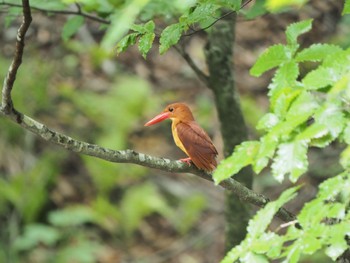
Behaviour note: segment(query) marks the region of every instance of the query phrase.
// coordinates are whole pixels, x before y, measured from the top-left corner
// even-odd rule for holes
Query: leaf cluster
[[[309,47],[302,49],[297,41],[299,36],[312,29],[312,20],[305,20],[288,26],[286,30],[286,44],[273,45],[262,53],[250,72],[254,76],[259,76],[269,70],[277,68],[269,87],[270,110],[258,121],[257,128],[265,134],[258,140],[244,142],[236,147],[232,155],[221,163],[213,176],[216,183],[235,175],[244,167],[250,165],[257,174],[270,165],[273,177],[281,183],[287,176],[294,184],[308,169],[308,152],[311,147],[324,148],[336,141],[343,144],[345,148],[339,159],[344,171],[323,182],[316,197],[305,205],[297,216],[297,221],[288,228],[284,235],[267,229],[273,216],[283,204],[295,196],[296,188],[287,189],[278,199],[259,211],[249,224],[247,236],[241,244],[233,248],[221,262],[268,262],[277,259],[287,262],[298,262],[303,255],[311,255],[321,250],[334,261],[349,247],[346,240],[350,233],[350,219],[348,211],[350,200],[348,191],[350,184],[350,161],[349,130],[350,116],[349,112],[350,76],[350,49],[343,49],[339,46],[328,44],[314,44]],[[299,65],[306,62],[315,66],[310,71],[301,74]]]
[[[290,25],[286,31],[286,45],[278,44],[270,47],[261,55],[251,70],[251,75],[258,76],[273,68],[277,68],[269,88],[270,111],[262,117],[256,128],[266,133],[257,141],[249,141],[237,146],[232,156],[221,163],[214,175],[214,179],[219,182],[237,173],[245,166],[252,165],[255,172],[260,173],[272,161],[272,174],[280,183],[288,174],[290,181],[295,182],[308,168],[307,152],[310,147],[324,148],[335,140],[348,143],[349,117],[348,107],[349,97],[349,59],[350,49],[344,50],[338,46],[327,44],[316,44],[301,50],[296,38],[301,34],[311,30],[312,20],[307,20]],[[300,77],[299,64],[305,62],[316,62],[319,66]],[[348,156],[346,150],[343,154],[342,163],[345,169]]]

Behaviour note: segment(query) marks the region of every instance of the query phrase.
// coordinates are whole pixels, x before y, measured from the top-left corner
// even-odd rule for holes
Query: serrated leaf
[[[296,89],[289,87],[286,87],[277,89],[273,90],[270,90],[269,95],[271,96],[270,100],[271,106],[270,104],[271,110],[271,111],[275,113],[279,118],[285,118],[285,116],[290,107],[291,103],[299,96],[302,91],[303,90]]]
[[[138,47],[140,52],[144,58],[145,60],[147,55],[147,54],[152,47],[153,42],[155,37],[155,34],[153,33],[147,33],[143,35],[142,35],[139,40],[139,44]]]
[[[307,119],[318,107],[319,106],[315,98],[311,93],[307,92],[302,92],[292,103],[290,107],[286,116],[286,119],[292,119],[296,117],[304,117],[301,119]]]
[[[118,42],[116,47],[116,51],[117,55],[118,55],[123,52],[129,47],[135,44],[136,42],[136,40],[139,35],[139,33],[132,33],[127,35]]]
[[[257,77],[259,76],[270,69],[279,66],[284,63],[290,60],[291,58],[291,54],[289,49],[283,45],[279,44],[278,45],[274,45],[270,47],[261,54],[258,59],[254,65],[250,70],[250,74]]]
[[[271,129],[273,127],[279,123],[279,117],[272,113],[268,113],[264,115],[259,121],[256,128],[259,130],[263,130],[267,131]]]
[[[339,256],[343,254],[346,249],[348,249],[348,245],[345,240],[346,239],[344,239],[339,242],[330,244],[330,246],[329,246],[325,249],[325,253],[334,261],[336,261]]]
[[[342,13],[342,15],[349,14],[350,14],[350,0],[345,0],[344,7]]]
[[[244,167],[252,163],[258,151],[260,143],[256,141],[247,141],[236,147],[232,155],[221,162],[213,174],[213,178],[216,184],[217,184],[226,179],[236,174]]]
[[[316,112],[314,117],[316,122],[325,125],[328,129],[333,138],[334,139],[338,137],[338,136],[342,131],[346,123],[346,120],[342,111],[339,105],[338,106],[339,102],[335,101],[337,102],[328,102],[324,105]]]
[[[273,79],[274,86],[272,87],[283,87],[294,86],[295,83],[299,74],[299,69],[298,65],[294,60],[287,62],[278,68]]]
[[[311,30],[312,26],[312,19],[308,19],[308,20],[301,21],[296,23],[293,23],[288,26],[286,30],[286,37],[288,45],[293,46],[294,46],[298,45],[297,40],[298,36],[307,32]]]
[[[137,32],[142,34],[149,33],[153,33],[155,28],[155,23],[151,20],[144,24],[135,24],[131,25],[130,29]]]
[[[160,54],[164,54],[170,47],[176,44],[177,44],[181,37],[183,31],[183,27],[181,24],[177,23],[178,24],[173,24],[165,28],[161,34],[160,41],[160,45],[159,50]]]
[[[310,118],[318,107],[316,100],[312,94],[308,92],[302,92],[292,103],[285,116],[285,121],[280,123],[272,128],[271,132],[277,136],[286,136],[295,129],[295,128],[304,123]]]
[[[349,73],[350,69],[350,49],[346,49],[338,52],[336,52],[325,58],[322,64],[323,67],[333,69],[335,75],[340,76],[345,75],[343,74]]]
[[[315,123],[308,127],[295,138],[298,140],[303,140],[309,142],[313,139],[318,138],[320,138],[324,136],[329,133],[328,127],[321,123]]]
[[[278,141],[278,137],[275,136],[271,133],[268,134],[261,138],[259,150],[253,164],[253,168],[254,172],[259,173],[260,173],[262,169],[266,167],[268,163],[270,158],[272,158],[274,154],[277,147]]]
[[[339,46],[328,44],[321,44],[317,43],[319,44],[314,44],[311,46],[303,50],[297,54],[295,60],[298,62],[311,61],[316,62],[320,61],[333,54],[342,50]]]
[[[328,67],[328,68],[321,66],[316,69],[310,72],[306,75],[302,81],[306,89],[310,90],[314,90],[322,88],[335,83],[335,82],[339,80],[340,76],[339,73],[332,68]]]
[[[350,188],[350,184],[349,175],[345,173],[343,173],[328,179],[320,184],[319,187],[318,197],[323,200],[329,200],[335,198],[342,189],[348,189]]]
[[[220,5],[209,2],[205,3],[198,3],[192,10],[191,8],[189,13],[180,17],[180,22],[181,22],[188,25],[196,23],[200,23],[206,20],[210,17],[215,16],[215,12],[221,7]]]
[[[84,22],[84,18],[81,16],[75,16],[69,19],[68,20],[63,27],[61,37],[62,35],[63,40],[66,41],[75,34],[78,30],[83,24]]]
[[[306,171],[308,166],[307,153],[307,143],[302,141],[294,141],[292,142],[280,144],[278,148],[277,155],[274,159],[272,166],[272,171],[273,175],[279,182],[283,181],[285,175],[289,174],[289,177],[292,182],[296,182],[299,177]]]
[[[253,239],[263,234],[270,223],[273,217],[280,208],[286,203],[292,199],[296,196],[296,191],[299,189],[298,185],[297,187],[293,187],[288,189],[283,192],[277,200],[268,203],[264,208],[260,209],[254,217],[250,220],[247,228],[248,234],[249,237]]]

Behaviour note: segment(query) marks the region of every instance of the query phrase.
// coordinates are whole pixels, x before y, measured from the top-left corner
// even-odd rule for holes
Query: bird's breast
[[[180,139],[179,140],[178,132],[176,128],[177,122],[174,120],[173,119],[172,126],[172,133],[175,144],[184,152],[189,156],[189,155]]]

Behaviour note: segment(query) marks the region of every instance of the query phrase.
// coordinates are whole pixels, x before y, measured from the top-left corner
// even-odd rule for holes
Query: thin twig
[[[22,0],[23,10],[23,19],[17,33],[16,43],[16,47],[14,57],[8,71],[7,75],[4,80],[2,92],[2,106],[1,110],[8,114],[14,110],[11,96],[11,92],[16,78],[17,72],[22,62],[22,59],[25,42],[24,41],[26,33],[32,20],[30,7],[29,0]]]
[[[177,45],[174,45],[175,50],[184,58],[187,63],[192,69],[196,74],[201,81],[206,85],[209,86],[209,79],[207,75],[200,69],[198,67],[194,62],[187,52],[186,52],[185,48],[181,47]]]
[[[190,166],[187,164],[179,161],[175,161],[164,158],[160,158],[141,153],[136,152],[133,150],[114,150],[106,148],[93,144],[76,140],[68,136],[50,129],[45,125],[21,113],[12,113],[8,114],[1,110],[0,112],[10,119],[18,124],[25,129],[28,130],[37,135],[46,141],[56,144],[68,150],[82,154],[91,156],[115,163],[131,163],[140,165],[146,167],[153,168],[168,172],[179,173],[191,173],[209,181],[214,182],[211,174],[199,169],[192,165]],[[251,190],[232,178],[230,178],[221,182],[219,185],[228,190],[236,194],[241,200],[263,208],[269,201],[268,198]],[[288,222],[295,219],[294,215],[283,208],[282,207],[276,215],[284,221]]]
[[[184,36],[191,36],[199,32],[204,31],[209,28],[216,24],[219,21],[232,14],[238,12],[235,10],[229,11],[231,12],[226,13],[217,19],[207,26],[198,30],[196,30],[193,32],[182,35]],[[241,10],[243,8],[253,0],[247,0],[246,2],[242,4],[239,10]]]
[[[80,5],[76,5],[78,9],[77,11],[65,10],[53,10],[41,8],[39,7],[31,6],[31,9],[41,12],[45,13],[49,13],[67,15],[75,15],[84,17],[93,21],[95,21],[104,24],[110,24],[110,21],[96,16],[91,15],[82,11]],[[21,8],[23,6],[19,4],[10,3],[3,1],[1,2],[0,3],[0,7],[1,5],[6,6],[17,7]]]

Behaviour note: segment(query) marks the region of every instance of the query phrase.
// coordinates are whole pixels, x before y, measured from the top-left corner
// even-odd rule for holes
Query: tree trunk
[[[230,155],[236,145],[247,139],[247,129],[241,109],[238,95],[235,88],[232,59],[233,57],[233,46],[235,34],[235,24],[236,16],[233,14],[219,21],[210,29],[208,41],[205,49],[205,53],[210,75],[209,78],[209,87],[214,93],[216,105],[221,126],[221,131],[224,144],[224,153],[225,157]],[[250,217],[250,208],[248,204],[242,202],[235,196],[232,193],[226,192],[226,220],[227,224],[226,239],[226,245],[228,249],[240,243],[245,238],[247,224]],[[252,172],[250,168],[242,170],[239,174],[235,175],[235,178],[246,186],[252,188]]]

